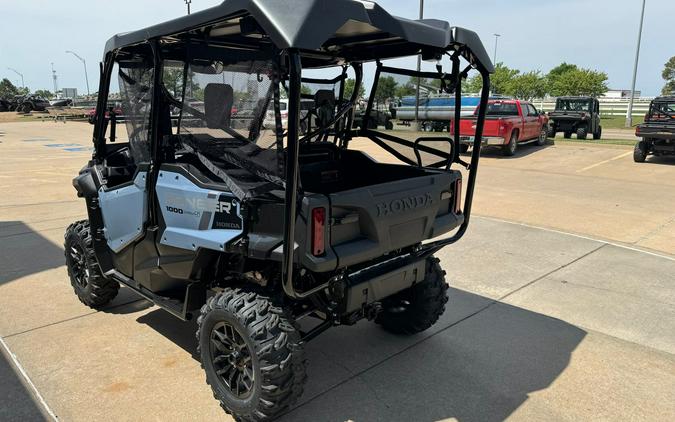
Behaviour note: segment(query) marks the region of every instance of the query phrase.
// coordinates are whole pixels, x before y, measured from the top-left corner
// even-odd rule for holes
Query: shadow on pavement
[[[2,245],[2,254],[0,254],[0,285],[7,283],[25,276],[62,266],[65,262],[63,249],[33,230],[22,221],[0,221],[0,241]]]
[[[541,146],[536,145],[533,141],[532,143],[519,144],[514,156],[504,156],[502,150],[502,146],[485,146],[481,147],[481,156],[489,157],[499,159],[505,159],[510,160],[522,158],[529,156],[529,155],[545,149],[554,145],[550,138],[545,145]],[[470,151],[461,155],[471,158],[471,149]]]
[[[673,156],[659,156],[649,155],[645,161],[645,163],[652,164],[656,164],[675,165],[675,157]]]
[[[17,373],[7,357],[4,350],[0,350],[0,380],[2,380],[2,385],[0,391],[0,421],[46,421],[40,406],[35,400],[33,396],[24,385],[20,375]]]
[[[279,420],[372,421],[431,421],[454,417],[459,421],[500,421],[505,419],[527,400],[530,393],[547,388],[566,368],[573,352],[585,336],[586,332],[563,321],[452,288],[450,307],[440,321],[427,332],[411,337],[399,337],[388,334],[375,324],[364,321],[353,327],[339,327],[328,331],[306,346],[309,380],[300,404]],[[156,310],[138,318],[138,322],[146,324],[185,350],[192,358],[196,359],[196,322],[182,322],[162,310]],[[473,311],[466,310],[466,303],[472,303]],[[460,313],[455,310],[464,307]]]

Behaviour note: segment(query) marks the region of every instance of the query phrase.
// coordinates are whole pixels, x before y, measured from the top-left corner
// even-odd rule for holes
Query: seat
[[[320,127],[326,127],[332,121],[335,116],[335,94],[333,90],[318,90],[314,97],[317,120],[317,125]]]

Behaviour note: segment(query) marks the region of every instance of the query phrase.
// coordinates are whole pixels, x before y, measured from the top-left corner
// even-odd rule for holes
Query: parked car
[[[301,131],[302,133],[306,132],[306,124],[307,126],[306,118],[308,114],[314,107],[314,100],[310,99],[302,99],[300,107],[301,111],[300,117],[301,121]],[[275,118],[273,105],[271,102],[266,112],[263,122],[263,128],[273,130],[275,126]],[[288,99],[280,99],[279,103],[282,126],[284,130],[288,128]],[[313,124],[314,128],[317,125]]]
[[[95,124],[96,113],[96,109],[95,107],[90,109],[87,113],[87,121],[91,124]],[[115,116],[119,119],[122,114],[123,114],[121,106],[118,103],[113,109]],[[108,119],[110,118],[110,111],[106,110],[105,114],[105,118]]]
[[[514,156],[518,144],[532,141],[541,146],[546,142],[548,130],[548,118],[545,114],[538,111],[533,104],[525,101],[495,99],[488,102],[486,118],[482,139],[482,144],[488,146],[500,146],[505,156]],[[461,151],[466,152],[469,146],[473,144],[476,126],[477,108],[472,118],[462,118],[460,122],[460,133]],[[450,133],[454,133],[454,124],[451,124]]]
[[[658,155],[675,155],[675,96],[665,96],[654,99],[650,104],[649,110],[645,117],[645,121],[636,127],[636,136],[643,138],[636,145],[634,151],[634,162],[644,162],[649,154]]]
[[[602,129],[600,120],[599,107],[599,102],[596,98],[590,97],[561,97],[556,100],[555,110],[549,113],[550,122],[549,137],[555,137],[556,132],[563,132],[564,138],[569,139],[573,133],[576,133],[578,139],[585,139],[589,133],[593,135],[593,139],[597,140],[601,138]]]

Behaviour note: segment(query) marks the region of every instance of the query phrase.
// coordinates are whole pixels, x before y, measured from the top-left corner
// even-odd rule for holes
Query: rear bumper
[[[481,140],[481,145],[485,146],[489,146],[502,145],[506,144],[506,139],[503,137],[499,137],[483,136]],[[473,145],[474,141],[474,136],[460,136],[460,143],[464,145]]]

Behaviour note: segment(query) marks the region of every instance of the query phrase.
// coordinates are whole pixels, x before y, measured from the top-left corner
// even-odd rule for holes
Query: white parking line
[[[597,163],[586,167],[576,171],[578,173],[594,168],[607,163],[620,159],[634,153],[631,151],[628,152],[624,153],[617,156]]]
[[[540,230],[560,234],[611,245],[612,246],[645,254],[675,262],[675,257],[644,250],[639,248],[628,246],[623,244],[573,233],[532,225],[525,223],[510,221],[487,216],[476,215],[475,217],[481,219],[521,226]]]
[[[11,351],[5,341],[0,336],[0,344],[12,361],[13,365],[18,369],[25,382],[30,388],[35,396],[42,406],[45,412],[51,417],[53,421],[58,422],[58,418],[46,402],[34,384],[21,364],[16,357]]]

